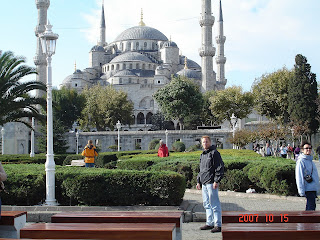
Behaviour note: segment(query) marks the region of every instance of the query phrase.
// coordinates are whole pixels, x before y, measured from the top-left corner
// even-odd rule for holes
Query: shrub
[[[198,144],[190,146],[187,150],[189,152],[199,151],[201,148],[200,144]]]
[[[77,168],[61,167],[57,165],[56,172],[56,199],[60,205],[78,204],[104,206],[109,205],[136,205],[140,204],[151,205],[179,205],[182,201],[185,189],[185,180],[183,176],[174,172],[134,171],[120,170]],[[10,177],[6,182],[6,189],[10,193],[2,196],[3,203],[13,205],[33,205],[37,204],[45,199],[45,172],[44,165],[38,165],[31,164],[27,165],[4,165],[6,171]]]
[[[46,155],[44,154],[37,154],[33,157],[29,157],[31,156],[27,154],[19,154],[13,155],[10,154],[6,155],[0,155],[1,156],[0,159],[1,162],[10,163],[26,163],[24,164],[35,163],[44,164],[46,161]],[[67,155],[68,154],[55,154],[54,156],[54,160],[56,165],[62,165],[64,160]]]
[[[108,147],[110,149],[115,152],[116,151],[118,150],[118,146],[116,145],[112,145]],[[121,147],[120,148],[121,150]]]
[[[154,139],[149,143],[148,148],[150,150],[154,150],[156,146],[160,141],[160,139]]]
[[[220,189],[223,190],[240,191],[245,192],[251,185],[252,184],[249,179],[247,175],[242,170],[236,169],[232,169],[234,170],[229,170],[225,172],[225,176],[224,177],[221,181]]]
[[[172,150],[176,152],[184,152],[186,148],[185,149],[185,145],[184,143],[180,141],[177,141],[173,143],[172,146]]]

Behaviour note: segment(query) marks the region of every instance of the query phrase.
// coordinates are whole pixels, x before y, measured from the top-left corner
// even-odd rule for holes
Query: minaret
[[[216,38],[217,48],[217,54],[216,58],[217,68],[217,81],[218,89],[222,91],[225,87],[227,81],[225,78],[225,68],[226,58],[224,55],[224,46],[226,39],[224,35],[223,26],[223,20],[222,7],[221,0],[220,0],[219,7],[220,8],[218,22],[217,20],[218,26],[218,34]]]
[[[100,22],[100,39],[98,43],[98,45],[102,46],[106,45],[105,37],[106,33],[105,19],[104,8],[104,1],[102,4],[102,5],[101,21]]]
[[[212,28],[215,20],[212,15],[211,6],[211,0],[202,0],[202,11],[200,19],[200,25],[202,29],[202,42],[201,47],[199,51],[202,61],[202,83],[201,92],[205,92],[209,90],[215,89],[216,82],[213,70],[213,57],[215,54],[215,48],[213,47],[212,34]]]
[[[37,45],[36,54],[34,58],[34,62],[36,66],[37,73],[36,78],[37,81],[40,81],[46,84],[47,80],[47,63],[45,55],[43,53],[39,36],[45,31],[45,26],[47,23],[47,11],[49,7],[50,3],[50,0],[37,0],[35,1],[38,11],[38,23],[35,29],[35,34],[37,38]],[[37,97],[41,97],[44,93],[43,91],[36,90],[36,95]]]

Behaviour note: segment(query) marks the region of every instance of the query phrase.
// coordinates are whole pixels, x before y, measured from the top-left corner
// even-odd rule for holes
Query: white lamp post
[[[79,150],[78,152],[79,148],[79,131],[77,131],[76,134],[76,154],[79,154]]]
[[[56,41],[59,36],[51,31],[52,26],[48,21],[45,32],[40,35],[42,48],[43,53],[47,56],[47,75],[48,73],[47,80],[47,150],[45,167],[46,175],[46,200],[45,205],[57,205],[55,197],[55,166],[53,148],[53,129],[52,106],[52,77],[51,58],[55,51],[56,45]]]
[[[235,127],[237,122],[237,118],[235,117],[234,113],[233,113],[230,119],[231,119],[231,122],[233,130],[233,139],[235,136]],[[233,144],[233,149],[235,149],[235,144]]]
[[[169,149],[168,144],[168,130],[166,128],[165,132],[166,138],[166,144]]]
[[[32,123],[31,138],[31,144],[30,157],[34,157],[35,156],[34,149],[34,143],[35,139],[34,136],[35,120],[33,116],[32,119]]]
[[[119,120],[118,121],[116,124],[116,126],[118,130],[118,151],[120,151],[120,132],[121,124]]]
[[[4,135],[5,131],[3,126],[1,129],[2,141],[2,155],[4,155]]]

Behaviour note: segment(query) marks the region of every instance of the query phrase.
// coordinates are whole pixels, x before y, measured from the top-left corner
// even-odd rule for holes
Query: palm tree
[[[3,52],[0,49],[0,125],[10,122],[20,122],[30,127],[30,124],[24,118],[34,117],[39,120],[42,120],[46,118],[39,112],[37,105],[45,106],[46,102],[45,98],[38,98],[30,95],[30,91],[35,90],[41,90],[46,91],[46,85],[38,81],[25,81],[21,82],[22,78],[31,74],[36,74],[36,70],[34,68],[24,65],[25,61],[25,58],[20,56],[15,56],[11,51]]]

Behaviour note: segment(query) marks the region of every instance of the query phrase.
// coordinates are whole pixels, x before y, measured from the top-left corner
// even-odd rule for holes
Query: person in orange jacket
[[[94,161],[95,163],[95,156],[98,156],[98,153],[95,146],[93,145],[93,141],[91,140],[89,140],[87,145],[85,147],[82,153],[82,156],[85,156],[85,167],[91,167],[91,168],[95,166]]]
[[[160,140],[159,144],[160,142],[160,145],[158,151],[158,156],[161,157],[168,157],[169,155],[168,147],[166,145],[163,141],[164,140]]]

